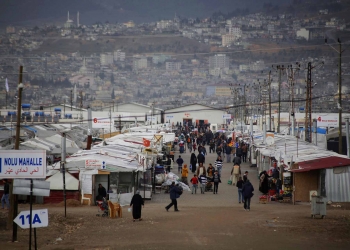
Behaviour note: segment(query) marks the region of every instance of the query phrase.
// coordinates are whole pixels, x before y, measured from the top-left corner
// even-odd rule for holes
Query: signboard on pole
[[[88,169],[106,169],[106,163],[107,162],[96,159],[88,159],[86,160],[85,161],[85,168]]]
[[[338,127],[339,125],[339,121],[338,116],[319,116],[317,119],[317,126],[322,127]]]
[[[223,114],[223,119],[231,119],[232,118],[231,114]]]
[[[32,210],[32,228],[47,227],[48,225],[48,210],[46,209],[41,209],[39,210]],[[18,215],[13,221],[19,226],[23,229],[27,229],[30,228],[30,210],[26,210],[28,211],[21,211]]]
[[[114,119],[99,117],[94,117],[92,120],[92,127],[95,128],[99,128],[110,129],[110,127],[114,128]]]
[[[175,117],[172,115],[166,115],[166,119],[169,120]]]
[[[0,150],[0,178],[36,178],[34,179],[42,178],[46,178],[46,150]]]
[[[50,182],[43,180],[33,180],[33,191],[32,195],[37,196],[50,196]],[[30,191],[31,181],[29,180],[18,179],[14,179],[13,188],[13,194],[26,195],[30,195]]]

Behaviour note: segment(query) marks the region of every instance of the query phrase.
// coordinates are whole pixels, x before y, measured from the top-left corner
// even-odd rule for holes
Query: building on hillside
[[[310,39],[310,30],[303,28],[302,28],[296,32],[297,39],[301,39],[303,38],[307,41],[311,40]]]
[[[222,35],[222,46],[228,46],[235,42],[236,41],[238,37],[236,35],[230,34],[224,34],[226,35]]]
[[[141,57],[134,57],[133,62],[133,70],[135,70],[146,69],[148,66],[148,62],[147,57],[143,56],[139,56]]]
[[[240,38],[242,35],[242,31],[240,27],[234,26],[230,26],[228,30],[229,31],[228,33],[235,36],[235,37]]]
[[[218,68],[223,69],[229,68],[229,58],[224,54],[216,54],[216,55],[209,57],[209,68],[212,69]]]
[[[107,66],[113,64],[113,54],[111,53],[104,53],[100,55],[100,62],[101,66]]]
[[[167,60],[171,59],[171,56],[162,54],[154,54],[152,57],[152,63],[154,64],[158,64],[163,63]]]
[[[114,61],[123,61],[121,62],[125,61],[126,54],[120,50],[116,50],[118,51],[114,51],[113,57]]]
[[[6,33],[9,34],[14,34],[16,31],[14,26],[7,26],[6,29]]]
[[[133,21],[129,21],[125,23],[122,24],[126,27],[129,28],[134,28],[135,27],[135,23]]]
[[[166,71],[177,71],[181,69],[181,63],[179,62],[173,61],[169,61],[165,63],[166,67]]]

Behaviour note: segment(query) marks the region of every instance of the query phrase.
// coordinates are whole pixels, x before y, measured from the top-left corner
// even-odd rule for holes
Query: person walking
[[[9,191],[10,187],[8,181],[5,179],[3,180],[4,184],[4,192],[2,196],[1,201],[2,209],[5,209],[5,202],[6,204],[6,209],[9,209],[10,208],[9,199]]]
[[[221,157],[222,151],[222,147],[219,145],[216,150],[217,155]]]
[[[165,208],[167,212],[173,205],[174,207],[174,211],[177,212],[179,211],[177,205],[177,198],[179,198],[181,194],[181,192],[179,188],[175,185],[175,181],[174,183],[173,181],[170,187],[170,195],[171,203],[167,206]]]
[[[188,184],[188,178],[187,180],[189,169],[188,171],[187,164],[184,164],[182,171],[182,182],[186,184],[187,186]]]
[[[236,157],[239,157],[241,160],[241,158],[243,154],[243,152],[241,147],[240,144],[236,150]]]
[[[233,160],[234,165],[236,165],[240,166],[241,164],[241,157],[240,157],[236,155]]]
[[[207,176],[211,178],[213,177],[215,172],[215,168],[213,167],[211,163],[210,163],[208,168],[207,169]]]
[[[247,161],[247,149],[248,151],[247,146],[246,144],[243,144],[242,149],[242,161],[245,162]]]
[[[245,175],[243,178],[244,184],[242,188],[242,193],[244,200],[244,207],[245,211],[250,211],[250,207],[251,199],[253,195],[254,188],[252,184],[251,184],[249,180]]]
[[[195,154],[193,153],[191,154],[190,163],[192,167],[192,173],[196,173],[196,171],[197,165],[196,167],[197,162],[197,158]]]
[[[192,195],[194,191],[195,195],[198,187],[198,179],[196,174],[193,174],[195,175],[191,178],[190,182],[191,180],[192,186]]]
[[[223,162],[221,158],[221,156],[218,156],[214,164],[215,165],[215,169],[218,171],[219,175],[220,176],[221,176],[221,172],[223,164]]]
[[[238,189],[238,200],[240,204],[243,200],[242,195],[243,182],[242,177],[239,177],[239,179],[236,184],[236,186]]]
[[[181,159],[181,155],[179,155],[178,160],[177,158],[176,162],[178,165],[178,173],[181,173],[182,169],[183,162],[184,162],[182,158]]]
[[[214,175],[212,179],[212,181],[214,185],[214,187],[213,194],[217,194],[218,190],[218,186],[220,182],[221,183],[220,175],[219,175],[218,171],[215,171]]]
[[[197,156],[197,161],[200,165],[200,163],[204,164],[205,162],[205,155],[204,157],[203,153],[199,152],[199,154]]]
[[[134,223],[137,218],[140,222],[142,220],[141,215],[141,211],[143,206],[144,208],[144,201],[140,194],[140,192],[138,189],[132,198],[132,199],[130,203],[130,207],[132,207],[133,222],[134,220]]]
[[[231,153],[232,149],[230,145],[227,143],[225,147],[226,158],[226,162],[229,163],[231,162]]]
[[[201,190],[201,194],[205,194],[205,187],[207,183],[207,179],[205,175],[203,174],[202,173],[199,177],[200,186]]]

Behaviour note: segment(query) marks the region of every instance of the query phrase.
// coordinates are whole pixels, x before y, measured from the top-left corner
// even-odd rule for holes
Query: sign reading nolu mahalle
[[[46,150],[0,150],[0,178],[46,178]]]

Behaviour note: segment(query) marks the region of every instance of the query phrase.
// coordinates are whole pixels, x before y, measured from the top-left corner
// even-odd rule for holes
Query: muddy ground
[[[227,184],[231,169],[231,164],[225,162],[222,181],[217,196],[212,193],[199,194],[192,194],[186,191],[178,200],[180,212],[176,213],[171,209],[167,213],[164,207],[170,202],[169,195],[163,192],[159,194],[154,194],[152,200],[147,200],[142,211],[143,221],[133,222],[131,214],[127,212],[127,206],[123,211],[123,217],[114,219],[97,217],[97,206],[68,206],[67,211],[68,218],[64,218],[64,207],[57,205],[34,205],[34,209],[49,208],[49,227],[37,229],[38,249],[176,249],[294,249],[350,249],[350,212],[348,204],[343,204],[339,207],[328,206],[326,219],[311,219],[310,204],[300,203],[296,205],[273,202],[266,204],[259,204],[259,192],[255,191],[255,195],[252,200],[251,211],[244,211],[242,204],[238,203],[237,188]],[[29,233],[28,229],[18,231],[18,242],[12,244],[11,239],[12,231],[5,230],[5,226],[7,214],[4,209],[0,213],[0,249],[28,249]],[[250,168],[248,164],[243,164],[243,171],[248,170],[250,179],[257,191],[258,185],[256,169]],[[215,155],[207,156],[206,164],[215,162]],[[19,210],[28,210],[30,205],[25,204],[19,206]],[[189,160],[189,153],[183,155],[185,162]]]

